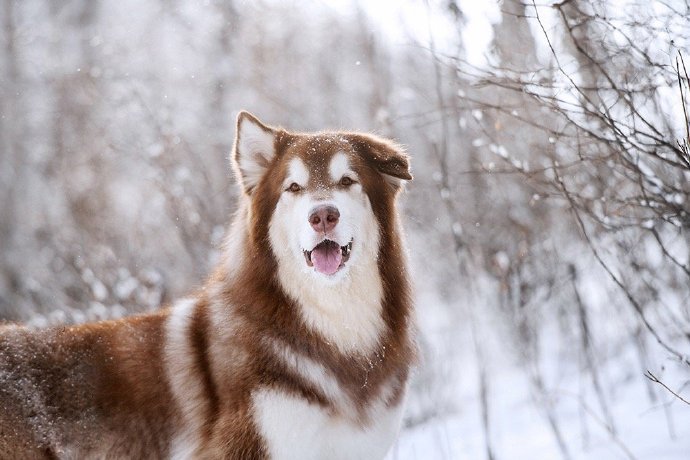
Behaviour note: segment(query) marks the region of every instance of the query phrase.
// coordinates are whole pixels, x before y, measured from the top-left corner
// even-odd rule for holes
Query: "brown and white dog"
[[[411,179],[407,156],[392,143],[367,134],[332,132],[311,134],[293,133],[265,125],[244,111],[238,117],[233,162],[243,193],[242,202],[230,231],[222,261],[200,292],[158,312],[121,320],[39,330],[15,326],[0,327],[0,458],[92,458],[375,459],[384,457],[398,432],[409,372],[414,356],[412,307],[396,201],[402,182]]]

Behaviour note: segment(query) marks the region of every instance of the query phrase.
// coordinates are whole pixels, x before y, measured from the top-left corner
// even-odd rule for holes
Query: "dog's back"
[[[164,312],[151,315],[129,318],[125,320],[43,330],[29,330],[22,327],[5,327],[0,336],[0,424],[0,458],[17,458],[24,451],[27,458],[77,458],[100,457],[102,452],[113,458],[162,458],[166,456],[173,407],[163,369],[161,340]]]

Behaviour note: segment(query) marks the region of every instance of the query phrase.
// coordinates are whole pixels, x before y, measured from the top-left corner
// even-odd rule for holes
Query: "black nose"
[[[318,232],[327,233],[334,229],[339,220],[340,214],[336,207],[329,205],[322,205],[313,209],[309,216],[309,221],[314,231]]]

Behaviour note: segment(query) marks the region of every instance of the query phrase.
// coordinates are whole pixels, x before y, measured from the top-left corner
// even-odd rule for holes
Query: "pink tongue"
[[[311,261],[318,272],[329,275],[334,274],[338,269],[342,261],[342,254],[341,249],[336,243],[327,243],[318,245],[311,253]]]

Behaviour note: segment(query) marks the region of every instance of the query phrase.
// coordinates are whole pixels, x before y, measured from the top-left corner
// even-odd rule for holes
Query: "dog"
[[[246,111],[238,114],[232,162],[241,193],[240,203],[226,240],[221,261],[200,290],[162,310],[118,320],[42,329],[10,325],[0,327],[0,458],[80,458],[375,459],[385,457],[399,430],[410,372],[416,357],[414,314],[403,237],[395,202],[405,182],[412,179],[408,157],[396,144],[373,135],[347,132],[297,133],[266,125]]]

